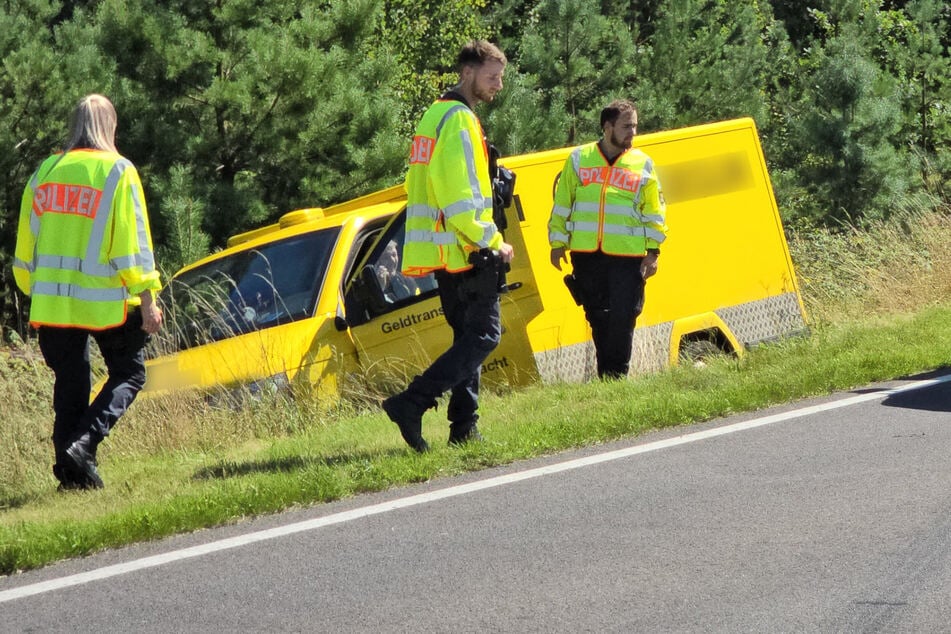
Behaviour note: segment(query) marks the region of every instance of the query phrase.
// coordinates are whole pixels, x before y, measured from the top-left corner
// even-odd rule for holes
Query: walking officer
[[[37,329],[40,349],[55,378],[53,393],[54,424],[52,438],[56,461],[52,469],[63,489],[101,488],[103,484],[97,469],[97,448],[145,385],[144,349],[149,335],[159,331],[163,317],[154,295],[160,288],[142,186],[134,164],[119,154],[114,143],[118,117],[112,103],[105,96],[94,94],[82,98],[72,115],[69,139],[63,151],[47,158],[32,177],[22,196],[13,273],[19,289],[31,298],[29,321]],[[95,338],[108,371],[107,381],[91,403],[89,340]]]
[[[422,416],[444,392],[451,392],[447,413],[450,423],[449,444],[458,444],[482,438],[476,424],[481,365],[498,344],[501,336],[499,292],[499,273],[513,258],[513,249],[503,238],[493,219],[493,197],[488,148],[481,125],[472,108],[481,102],[490,102],[501,89],[506,57],[495,45],[484,41],[472,41],[463,47],[458,57],[459,82],[425,111],[414,136],[405,186],[408,198],[402,271],[407,276],[424,276],[434,272],[445,317],[453,332],[453,344],[402,392],[386,399],[381,405],[389,417],[398,426],[405,442],[418,452],[427,451],[428,445],[422,435]]]

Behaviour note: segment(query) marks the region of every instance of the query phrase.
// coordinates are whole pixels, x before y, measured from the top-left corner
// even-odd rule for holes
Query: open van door
[[[405,210],[391,220],[364,260],[356,266],[347,283],[345,293],[346,322],[356,347],[358,362],[369,383],[381,385],[389,389],[402,389],[413,376],[422,372],[451,345],[452,332],[444,318],[435,277],[409,278],[399,273],[405,232]],[[541,303],[517,217],[511,217],[504,237],[515,249],[515,257],[507,279],[508,291],[502,295],[502,336],[500,345],[488,358],[482,368],[484,382],[495,387],[524,385],[539,380],[533,354],[526,333],[526,325],[541,311]],[[507,215],[518,215],[518,199],[506,211]],[[394,272],[392,260],[394,250],[397,255]]]

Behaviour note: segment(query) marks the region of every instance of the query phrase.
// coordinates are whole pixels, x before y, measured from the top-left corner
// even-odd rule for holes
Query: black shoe
[[[96,459],[96,444],[93,440],[90,432],[87,432],[72,442],[66,450],[66,454],[72,464],[67,466],[67,471],[75,471],[78,477],[74,478],[83,486],[79,488],[91,488],[98,489],[103,488],[104,484],[98,473]]]
[[[463,428],[457,428],[450,424],[450,433],[448,443],[451,446],[459,446],[471,442],[481,442],[484,440],[475,423]]]
[[[54,475],[60,483],[56,491],[62,492],[93,489],[104,487],[100,479],[97,487],[96,482],[87,477],[85,473],[80,473],[75,471],[70,463],[69,467],[59,464],[53,464],[53,471]]]
[[[57,490],[61,492],[64,491],[80,489],[81,488],[80,484],[66,468],[58,463],[53,465],[52,470],[54,475],[60,483]]]
[[[421,434],[423,409],[409,401],[402,393],[385,399],[382,403],[382,407],[388,416],[399,428],[404,441],[417,452],[422,453],[429,450],[429,446]]]

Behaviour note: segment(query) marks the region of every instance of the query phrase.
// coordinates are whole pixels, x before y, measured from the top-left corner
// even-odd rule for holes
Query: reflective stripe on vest
[[[650,248],[662,243],[666,237],[665,214],[652,159],[637,150],[629,150],[623,153],[609,166],[596,143],[576,148],[566,162],[564,181],[566,185],[557,191],[549,226],[550,243],[567,244],[570,249],[580,251],[597,251],[619,255],[642,255]],[[643,200],[645,190],[650,192],[649,199]]]
[[[151,258],[144,257],[140,253],[111,259],[108,264],[102,264],[98,262],[98,257],[94,260],[66,256],[40,255],[35,258],[37,268],[48,268],[80,272],[87,275],[102,277],[111,277],[120,269],[138,266],[149,269]]]
[[[97,302],[121,302],[129,297],[124,287],[112,288],[89,288],[67,283],[43,282],[35,282],[32,288],[33,294],[61,297],[67,297],[84,301]]]
[[[609,225],[605,224],[602,229],[603,234],[610,235],[626,236],[649,237],[659,243],[664,241],[666,235],[652,228],[643,226],[639,227],[615,225]],[[579,232],[597,232],[600,224],[596,222],[568,222],[567,225],[570,233]]]
[[[403,249],[403,272],[408,275],[423,275],[438,269],[457,271],[471,268],[468,262],[468,250],[497,246],[501,238],[492,220],[493,203],[488,173],[488,156],[479,121],[466,105],[457,101],[441,100],[431,106],[418,125],[410,153],[410,167],[406,181],[407,200],[406,219],[406,236]],[[440,162],[434,166],[431,161],[437,153]]]
[[[421,230],[408,230],[405,239],[408,242],[430,242],[439,245],[444,245],[457,244],[458,241],[452,232],[444,232]]]

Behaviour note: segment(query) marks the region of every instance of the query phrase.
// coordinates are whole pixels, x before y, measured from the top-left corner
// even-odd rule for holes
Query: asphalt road
[[[15,632],[951,632],[951,381],[937,374],[935,383],[901,381],[696,426],[661,431],[632,440],[391,491],[107,553],[0,580],[0,631]]]

